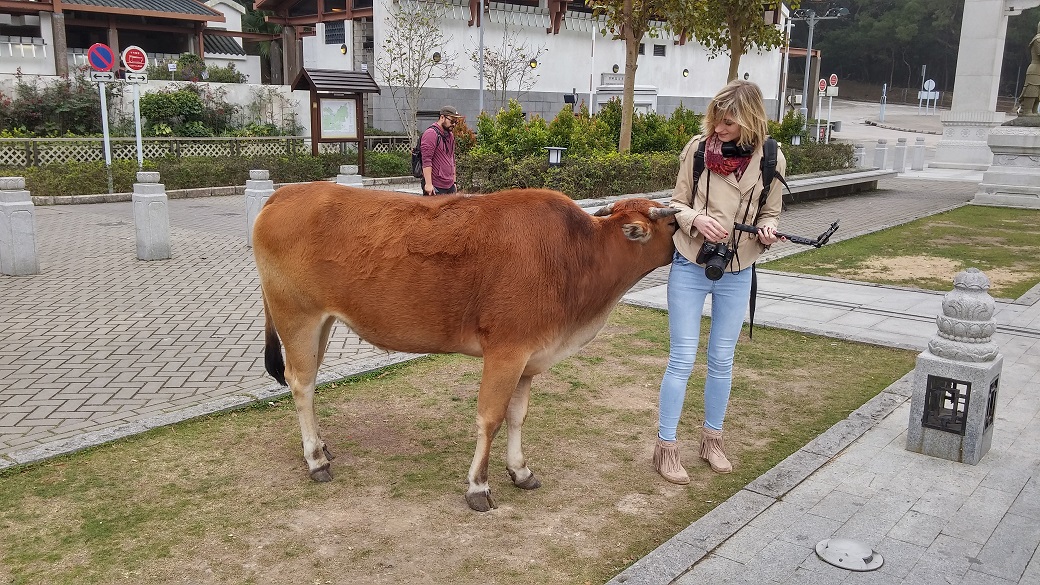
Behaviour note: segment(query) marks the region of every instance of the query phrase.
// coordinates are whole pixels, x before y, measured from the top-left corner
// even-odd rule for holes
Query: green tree
[[[709,0],[586,0],[586,4],[592,8],[594,17],[605,17],[607,26],[603,33],[610,32],[613,38],[623,40],[625,44],[625,64],[620,133],[618,141],[618,152],[627,152],[631,149],[634,106],[634,84],[638,58],[638,49],[645,36],[656,38],[667,34],[672,30],[671,21],[683,22],[693,9],[692,5],[704,3]]]
[[[727,80],[737,79],[741,57],[754,47],[760,52],[782,46],[786,40],[781,29],[763,21],[763,0],[716,0],[711,2],[683,2],[672,22],[680,28],[693,33],[698,42],[705,46],[711,58],[727,53],[730,58]],[[798,7],[798,0],[791,1],[792,8]],[[774,6],[779,2],[771,2]]]

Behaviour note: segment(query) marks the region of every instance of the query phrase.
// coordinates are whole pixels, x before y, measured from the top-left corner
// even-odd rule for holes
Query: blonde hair
[[[702,123],[702,131],[705,136],[710,136],[718,124],[728,117],[740,127],[740,136],[737,144],[758,148],[764,143],[768,134],[767,119],[763,97],[759,86],[752,82],[741,80],[733,80],[719,91],[709,104]]]

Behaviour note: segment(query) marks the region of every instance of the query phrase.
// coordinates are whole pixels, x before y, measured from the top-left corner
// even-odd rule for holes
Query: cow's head
[[[606,217],[616,220],[626,239],[644,245],[648,254],[657,259],[662,266],[671,262],[674,246],[672,236],[679,227],[674,217],[678,210],[646,199],[624,199],[608,204],[594,213],[595,216]]]

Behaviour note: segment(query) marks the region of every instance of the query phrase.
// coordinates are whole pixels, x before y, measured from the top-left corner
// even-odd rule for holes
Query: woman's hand
[[[720,224],[708,215],[702,213],[696,216],[693,222],[693,226],[704,236],[707,241],[714,242],[723,242],[729,238],[729,232]]]
[[[758,240],[767,247],[783,238],[777,236],[775,228],[771,227],[760,227],[758,233]]]

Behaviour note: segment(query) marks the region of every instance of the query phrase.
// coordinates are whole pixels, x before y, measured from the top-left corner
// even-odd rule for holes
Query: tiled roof
[[[214,54],[243,55],[247,55],[242,47],[231,37],[220,35],[212,35],[204,34],[203,40],[204,42],[204,52]]]
[[[191,0],[63,0],[62,4],[103,7],[156,12],[164,12],[178,14],[185,14],[209,16],[222,16],[222,13],[209,8],[202,3]]]
[[[355,71],[320,69],[302,69],[291,85],[292,89],[314,90],[318,92],[365,93],[381,93],[378,85],[367,71]]]

